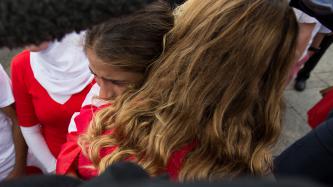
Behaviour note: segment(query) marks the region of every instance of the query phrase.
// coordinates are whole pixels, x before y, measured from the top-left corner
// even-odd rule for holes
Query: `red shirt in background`
[[[14,97],[16,102],[16,107],[19,125],[25,127],[29,127],[40,124],[42,133],[49,148],[54,157],[57,157],[60,151],[62,144],[66,142],[66,135],[68,131],[68,126],[73,113],[79,111],[82,103],[93,84],[90,84],[83,90],[80,93],[72,95],[66,103],[60,104],[53,100],[46,91],[35,78],[30,63],[30,51],[23,51],[23,52],[14,57],[12,61],[11,73]]]

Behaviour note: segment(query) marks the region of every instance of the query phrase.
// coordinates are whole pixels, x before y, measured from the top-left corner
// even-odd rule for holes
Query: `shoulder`
[[[81,133],[85,132],[93,118],[95,113],[106,107],[110,106],[112,104],[106,104],[104,105],[98,106],[98,107],[94,105],[85,105],[85,106],[81,108],[80,112],[73,115],[69,130],[69,132],[76,132]]]
[[[309,23],[309,24],[313,23],[317,23],[318,21],[313,17],[312,17],[305,13],[295,8],[293,8],[294,12],[299,23]]]
[[[73,116],[73,120],[71,126],[69,130],[71,132],[75,132],[81,133],[85,132],[88,127],[90,123],[93,118],[93,114],[95,113],[98,108],[95,106],[91,105],[87,105],[83,107],[82,107],[79,113],[77,113]]]
[[[3,68],[1,64],[0,65],[0,86],[4,86],[2,85],[7,84],[9,79],[7,74],[5,70]]]
[[[30,52],[26,50],[25,50],[21,52],[20,53],[13,57],[12,62],[12,64],[16,66],[17,65],[25,65],[29,63],[30,61]]]
[[[8,106],[13,103],[14,103],[14,99],[12,93],[10,80],[7,74],[1,65],[0,63],[0,88],[1,92],[0,97],[0,108]]]
[[[30,52],[26,50],[25,50],[21,52],[20,53],[13,57],[11,65],[12,74],[14,71],[14,75],[16,71],[24,70],[28,70],[28,66],[30,65]]]

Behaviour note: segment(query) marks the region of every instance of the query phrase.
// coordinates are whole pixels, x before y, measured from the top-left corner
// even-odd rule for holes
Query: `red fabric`
[[[75,120],[77,127],[78,132],[74,134],[72,133],[69,134],[68,142],[62,146],[62,150],[57,160],[57,166],[56,173],[63,175],[67,173],[71,172],[76,168],[79,174],[83,179],[87,180],[98,175],[98,171],[94,168],[91,161],[82,153],[80,148],[77,143],[77,138],[73,138],[72,136],[75,135],[77,136],[85,132],[92,118],[94,112],[98,111],[99,109],[93,106],[86,106],[81,109],[80,114],[76,116]],[[195,144],[190,144],[185,146],[179,150],[175,151],[171,156],[167,165],[166,171],[170,176],[172,180],[177,180],[179,172],[181,168],[183,160],[190,151],[194,149]],[[111,153],[119,147],[117,146],[113,146],[106,148],[102,149],[100,154],[101,158]],[[134,157],[130,157],[125,160],[130,160],[134,161],[135,159]],[[105,134],[112,134],[112,131],[109,131]]]
[[[78,137],[78,133],[69,133],[67,136],[67,142],[64,144],[63,145],[61,150],[58,156],[56,166],[56,173],[62,175],[64,175],[70,172],[74,172],[75,174],[75,165],[77,157],[80,153],[81,152],[81,148],[78,146],[77,141]]]
[[[27,176],[38,175],[42,175],[43,173],[39,168],[32,166],[26,166],[26,174]]]
[[[12,78],[13,91],[16,102],[16,106],[19,124],[20,126],[29,127],[37,124],[41,124],[41,129],[46,142],[51,152],[56,158],[59,153],[62,144],[66,142],[66,136],[69,123],[73,113],[79,111],[84,100],[92,85],[90,84],[81,92],[72,96],[66,103],[62,104],[57,103],[49,96],[47,92],[38,82],[34,77],[30,64],[30,51],[23,51],[23,52],[14,57],[12,61],[12,70],[11,74]]]
[[[330,90],[330,91],[326,93],[324,97],[315,105],[308,111],[308,121],[309,125],[313,128],[315,128],[327,119],[329,113],[333,108],[333,90]]]
[[[92,115],[97,109],[97,107],[90,105],[87,106],[85,106],[80,110],[80,114],[74,118],[75,124],[76,124],[77,132],[74,132],[67,134],[67,141],[62,147],[61,151],[58,156],[57,160],[56,173],[60,175],[64,175],[70,172],[72,172],[76,170],[78,158],[81,153],[81,148],[77,145],[78,136],[84,132],[85,132],[91,120],[93,115]]]
[[[167,165],[167,166],[166,170],[170,177],[173,181],[177,181],[179,173],[181,169],[183,161],[187,154],[194,149],[196,144],[194,143],[182,147],[180,150],[175,151],[171,156]]]

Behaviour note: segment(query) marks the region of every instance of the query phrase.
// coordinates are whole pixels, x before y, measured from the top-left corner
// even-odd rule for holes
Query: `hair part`
[[[149,68],[150,64],[156,60],[161,54],[163,50],[163,37],[173,26],[173,17],[171,8],[169,4],[163,0],[160,0],[131,15],[115,19],[112,19],[88,30],[85,43],[85,48],[91,49],[96,55],[99,58],[112,66],[117,67],[123,70],[132,72],[145,73]]]

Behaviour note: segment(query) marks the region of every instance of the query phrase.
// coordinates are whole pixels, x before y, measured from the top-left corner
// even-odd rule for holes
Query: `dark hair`
[[[38,44],[47,41],[56,39],[60,40],[66,33],[70,33],[74,31],[78,32],[86,29],[94,25],[99,24],[108,19],[130,14],[142,8],[146,5],[157,0],[100,0],[96,1],[90,0],[41,0],[37,1],[33,0],[0,0],[0,47],[6,46],[12,48],[21,47],[32,44]]]
[[[148,6],[144,9],[137,12],[131,15],[115,19],[113,19],[94,27],[86,32],[87,34],[85,44],[85,49],[91,49],[95,53],[97,57],[113,66],[120,68],[127,71],[134,72],[145,73],[152,62],[160,56],[163,50],[163,41],[164,35],[173,27],[173,17],[170,5],[164,1],[158,1]]]

